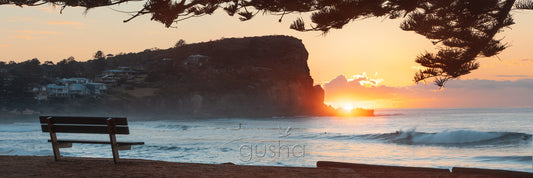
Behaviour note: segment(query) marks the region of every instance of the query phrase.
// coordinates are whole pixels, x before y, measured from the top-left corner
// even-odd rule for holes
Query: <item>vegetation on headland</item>
[[[18,63],[12,62],[0,62],[0,85],[2,89],[0,95],[0,108],[4,111],[18,111],[31,110],[46,114],[110,114],[131,115],[135,114],[204,117],[257,117],[311,115],[333,115],[335,110],[324,105],[324,91],[319,85],[314,86],[307,64],[308,53],[300,40],[285,36],[267,36],[238,39],[227,39],[187,45],[182,43],[171,49],[152,49],[137,53],[106,55],[99,51],[95,54],[95,59],[84,62],[77,61],[71,57],[56,63],[34,59]],[[107,82],[107,89],[104,94],[96,94],[92,92],[60,95],[53,95],[51,89],[40,89],[52,83],[58,86],[65,85],[63,78],[86,78],[93,81]],[[121,68],[136,71],[129,76],[108,81],[104,78],[109,76],[109,71]],[[35,98],[44,91],[46,97],[39,99]]]

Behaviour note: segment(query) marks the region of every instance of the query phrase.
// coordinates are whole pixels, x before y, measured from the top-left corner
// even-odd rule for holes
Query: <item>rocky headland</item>
[[[34,110],[44,115],[120,115],[127,116],[134,115],[158,117],[160,116],[200,118],[229,117],[270,117],[291,116],[330,115],[332,110],[324,105],[324,90],[318,85],[314,85],[307,63],[308,53],[302,41],[296,38],[287,36],[264,36],[262,37],[232,38],[199,43],[182,45],[168,49],[151,49],[136,53],[122,54],[76,63],[78,68],[69,69],[67,64],[72,64],[67,62],[55,65],[52,71],[63,74],[62,78],[84,77],[96,81],[103,81],[113,73],[113,69],[126,69],[131,72],[130,76],[114,80],[108,84],[104,94],[87,96],[73,95],[59,97],[50,94],[51,90],[47,90],[47,98],[28,105],[28,109]],[[58,78],[56,74],[46,77],[49,83]],[[67,70],[75,70],[70,76],[65,74]]]

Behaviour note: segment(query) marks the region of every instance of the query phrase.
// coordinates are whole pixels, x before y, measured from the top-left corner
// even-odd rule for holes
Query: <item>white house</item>
[[[82,96],[91,95],[99,95],[107,93],[107,86],[102,83],[92,83],[86,78],[65,78],[57,80],[59,81],[57,82],[62,84],[61,85],[53,84],[49,84],[41,89],[36,89],[40,91],[37,95],[36,99],[41,100],[45,100],[49,97],[70,97],[76,95]]]
[[[60,79],[59,82],[66,85],[75,84],[87,84],[89,81],[89,79],[85,78],[62,78],[64,79]]]
[[[45,91],[48,93],[48,96],[59,97],[67,97],[69,93],[68,90],[68,86],[52,84],[48,84]]]
[[[101,83],[87,83],[87,85],[86,86],[89,91],[89,93],[95,95],[99,95],[107,93],[107,86],[105,84]]]
[[[68,94],[71,95],[81,95],[83,96],[89,94],[88,90],[86,86],[82,84],[75,83],[73,84],[68,85]]]
[[[106,76],[111,77],[115,79],[130,79],[134,77],[136,73],[137,72],[129,69],[130,68],[122,67],[117,68],[119,69],[111,70],[107,70],[102,72],[103,75]],[[121,69],[128,69],[126,70],[119,70]]]

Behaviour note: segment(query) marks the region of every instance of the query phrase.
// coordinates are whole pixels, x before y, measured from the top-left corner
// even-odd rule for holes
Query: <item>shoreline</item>
[[[182,163],[136,159],[121,159],[118,164],[114,164],[111,158],[62,157],[62,160],[56,162],[52,156],[0,156],[0,172],[2,172],[2,177],[110,177],[533,177],[533,173],[502,170],[467,168],[454,168],[452,173],[445,169],[414,167],[389,166],[347,163],[329,162],[317,161],[317,167],[287,167],[265,166],[236,165],[231,163],[219,164]]]

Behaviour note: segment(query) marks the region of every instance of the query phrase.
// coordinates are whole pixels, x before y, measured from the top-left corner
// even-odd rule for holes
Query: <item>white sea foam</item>
[[[408,139],[414,144],[460,144],[473,143],[487,141],[500,138],[505,139],[501,137],[512,133],[502,132],[484,132],[468,130],[446,131],[441,132],[437,133],[424,133],[413,131],[400,132],[400,136],[397,137],[397,139]],[[528,136],[525,134],[520,134],[523,136]]]
[[[419,143],[442,144],[449,144],[460,143],[458,144],[467,143],[471,143],[476,142],[485,141],[501,137],[505,133],[499,132],[484,132],[465,130],[459,130],[457,131],[446,131],[434,134],[424,134],[417,136],[412,139],[414,143]]]

